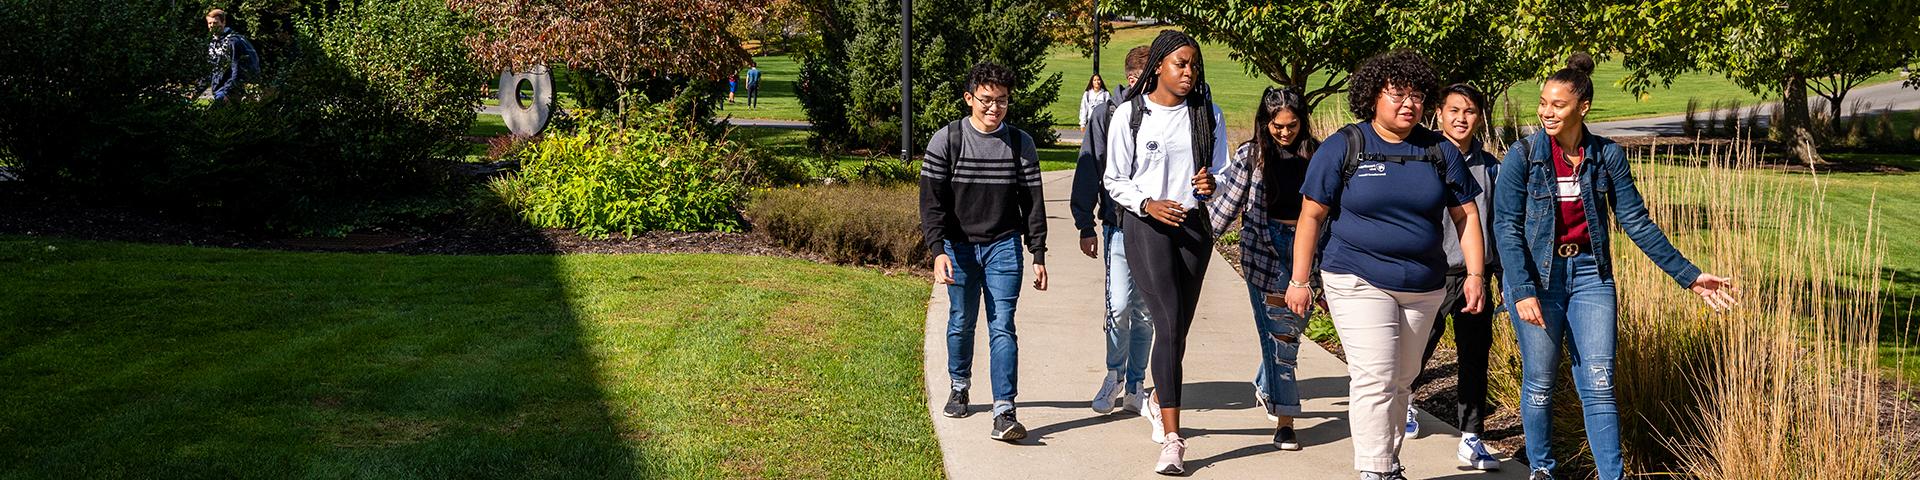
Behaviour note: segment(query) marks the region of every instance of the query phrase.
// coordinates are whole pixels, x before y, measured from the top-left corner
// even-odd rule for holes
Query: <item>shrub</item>
[[[817,254],[831,261],[859,264],[926,266],[932,257],[924,246],[919,219],[917,186],[908,184],[890,185],[857,184],[853,185],[820,185],[773,189],[757,196],[748,210],[748,216],[757,229],[787,248]]]
[[[742,222],[735,207],[746,199],[755,162],[749,150],[729,141],[708,139],[701,130],[668,114],[674,106],[662,103],[636,109],[619,125],[609,119],[584,118],[572,132],[551,132],[516,154],[522,168],[517,177],[494,182],[493,189],[510,197],[503,200],[535,227],[577,229],[583,235],[600,238],[614,232],[630,234],[647,231],[738,231]]]
[[[1699,122],[1697,118],[1699,102],[1696,98],[1689,98],[1686,105],[1686,109],[1682,125],[1683,133],[1687,137],[1698,137],[1700,133],[1700,129]]]
[[[470,26],[435,0],[369,0],[348,5],[330,15],[300,21],[294,50],[274,53],[277,60],[243,100],[212,106],[195,105],[196,85],[207,72],[203,10],[188,3],[79,1],[7,3],[3,23],[24,20],[25,38],[41,39],[31,48],[0,48],[0,107],[43,114],[0,119],[0,132],[33,184],[94,202],[126,204],[199,216],[241,228],[301,232],[338,232],[412,207],[380,205],[437,191],[449,174],[439,162],[452,154],[473,116],[474,86],[480,79],[460,44]]]
[[[25,180],[50,188],[73,190],[82,195],[117,195],[136,190],[145,171],[167,163],[155,153],[169,151],[190,111],[194,86],[208,74],[203,26],[192,29],[202,16],[189,7],[159,0],[0,0],[0,28],[10,39],[0,45],[0,112],[0,138]]]

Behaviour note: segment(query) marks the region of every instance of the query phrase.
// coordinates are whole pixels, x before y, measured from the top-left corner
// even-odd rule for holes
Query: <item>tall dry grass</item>
[[[1718,314],[1652,264],[1617,227],[1611,232],[1619,309],[1615,380],[1629,473],[1717,479],[1840,479],[1915,478],[1916,448],[1901,444],[1905,426],[1896,420],[1886,432],[1881,417],[1905,418],[1899,411],[1883,410],[1879,392],[1881,377],[1875,350],[1881,312],[1885,243],[1871,223],[1846,223],[1826,207],[1820,182],[1790,182],[1759,167],[1760,154],[1749,141],[1728,145],[1637,149],[1630,154],[1638,182],[1652,215],[1678,247],[1705,270],[1739,279],[1741,307]],[[1591,469],[1579,409],[1563,359],[1555,395],[1555,456],[1574,469]],[[1503,316],[1497,323],[1491,394],[1502,405],[1518,405],[1519,362],[1512,327]],[[1873,218],[1873,212],[1849,212],[1854,218]]]

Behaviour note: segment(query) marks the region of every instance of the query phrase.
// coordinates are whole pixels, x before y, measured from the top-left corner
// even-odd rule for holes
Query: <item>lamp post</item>
[[[912,131],[913,115],[911,95],[912,72],[911,19],[912,0],[901,0],[901,104],[901,141],[900,154],[903,162],[912,162],[913,137]]]

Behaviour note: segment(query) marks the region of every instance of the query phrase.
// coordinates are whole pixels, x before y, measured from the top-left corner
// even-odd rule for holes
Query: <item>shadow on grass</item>
[[[294,253],[98,243],[56,242],[17,238],[0,240],[0,403],[0,475],[27,478],[216,477],[631,478],[637,460],[596,376],[596,356],[581,343],[587,337],[555,256],[455,257]]]

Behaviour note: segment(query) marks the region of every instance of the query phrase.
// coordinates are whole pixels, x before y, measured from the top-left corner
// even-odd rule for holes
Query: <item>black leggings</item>
[[[1212,257],[1212,239],[1206,207],[1189,211],[1181,228],[1170,226],[1151,218],[1125,214],[1123,224],[1127,261],[1136,285],[1152,318],[1155,330],[1150,366],[1159,404],[1164,408],[1177,408],[1181,406],[1182,366],[1188,332],[1194,317],[1207,264]]]

